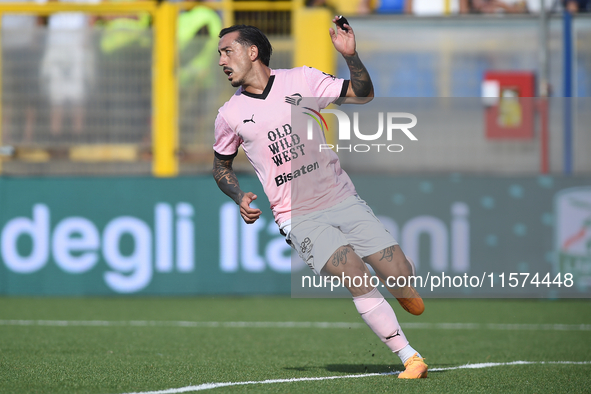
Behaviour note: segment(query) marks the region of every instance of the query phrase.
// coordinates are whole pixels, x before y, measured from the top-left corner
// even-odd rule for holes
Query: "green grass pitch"
[[[479,369],[450,369],[467,364],[524,361],[591,361],[591,302],[587,300],[425,300],[426,312],[417,318],[404,312],[394,300],[390,300],[411,344],[425,356],[431,369],[445,369],[430,372],[428,378],[416,381],[402,381],[391,375],[354,378],[349,376],[402,370],[401,364],[362,322],[350,299],[293,299],[284,297],[206,298],[114,298],[0,298],[0,393],[100,393],[107,394],[158,391],[212,383],[337,376],[348,376],[340,379],[226,386],[202,391],[216,393],[418,393],[451,392],[455,393],[492,392],[562,393],[591,392],[591,364],[541,364],[493,366]],[[350,325],[328,327],[228,326],[223,322],[342,322]],[[217,323],[182,326],[181,321]],[[439,323],[472,323],[468,325],[443,325]]]

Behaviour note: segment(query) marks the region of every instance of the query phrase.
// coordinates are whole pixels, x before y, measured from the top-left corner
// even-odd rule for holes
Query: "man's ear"
[[[258,51],[258,47],[255,45],[251,45],[249,48],[248,53],[251,60],[251,61],[255,61],[258,57],[259,56]]]

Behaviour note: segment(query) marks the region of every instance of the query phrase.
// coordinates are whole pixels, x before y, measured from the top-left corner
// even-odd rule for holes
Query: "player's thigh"
[[[363,257],[363,261],[371,265],[375,272],[383,279],[385,279],[390,276],[394,277],[411,275],[412,269],[398,243],[381,222],[375,215],[369,206],[361,198],[350,199],[346,208],[346,215],[340,215],[342,221],[339,225],[345,236],[358,254]]]
[[[333,225],[339,227],[348,241],[362,258],[372,255],[392,245],[398,244],[397,242],[388,231],[365,202],[357,196],[344,200],[343,207],[339,213],[335,216]]]
[[[326,263],[331,257],[337,249],[348,244],[347,240],[340,231],[316,217],[312,217],[305,220],[301,219],[292,222],[293,226],[289,235],[289,240],[301,259],[318,275]]]
[[[373,268],[376,273],[381,279],[385,280],[389,277],[393,277],[396,278],[400,276],[408,277],[412,274],[412,270],[411,266],[399,245],[392,245],[377,252],[365,257],[363,260]]]
[[[350,277],[351,279],[343,284],[349,289],[353,296],[362,295],[372,290],[369,286],[371,274],[363,261],[348,243],[340,230],[322,221],[307,220],[298,222],[291,230],[289,237],[293,246],[300,256],[316,274],[331,276]],[[362,279],[353,280],[356,276]]]

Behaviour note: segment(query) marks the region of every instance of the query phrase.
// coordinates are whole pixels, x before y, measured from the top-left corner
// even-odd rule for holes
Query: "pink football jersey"
[[[220,109],[215,122],[215,139],[214,150],[217,158],[233,158],[241,145],[254,169],[270,202],[276,223],[280,224],[296,215],[305,214],[329,207],[356,193],[350,178],[341,168],[337,155],[331,150],[319,150],[320,144],[327,144],[324,135],[317,123],[311,124],[313,136],[308,135],[306,113],[317,112],[345,95],[349,82],[309,67],[302,67],[286,70],[271,70],[271,76],[263,94],[252,94],[240,88]],[[296,130],[292,116],[292,109],[294,115],[302,116],[304,120],[296,122]]]

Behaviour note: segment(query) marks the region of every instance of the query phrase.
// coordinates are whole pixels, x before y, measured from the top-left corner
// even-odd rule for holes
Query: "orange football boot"
[[[415,353],[412,357],[405,362],[405,371],[404,371],[398,375],[398,379],[412,379],[427,378],[428,372],[428,365],[424,362],[424,358],[418,356],[418,353]]]

